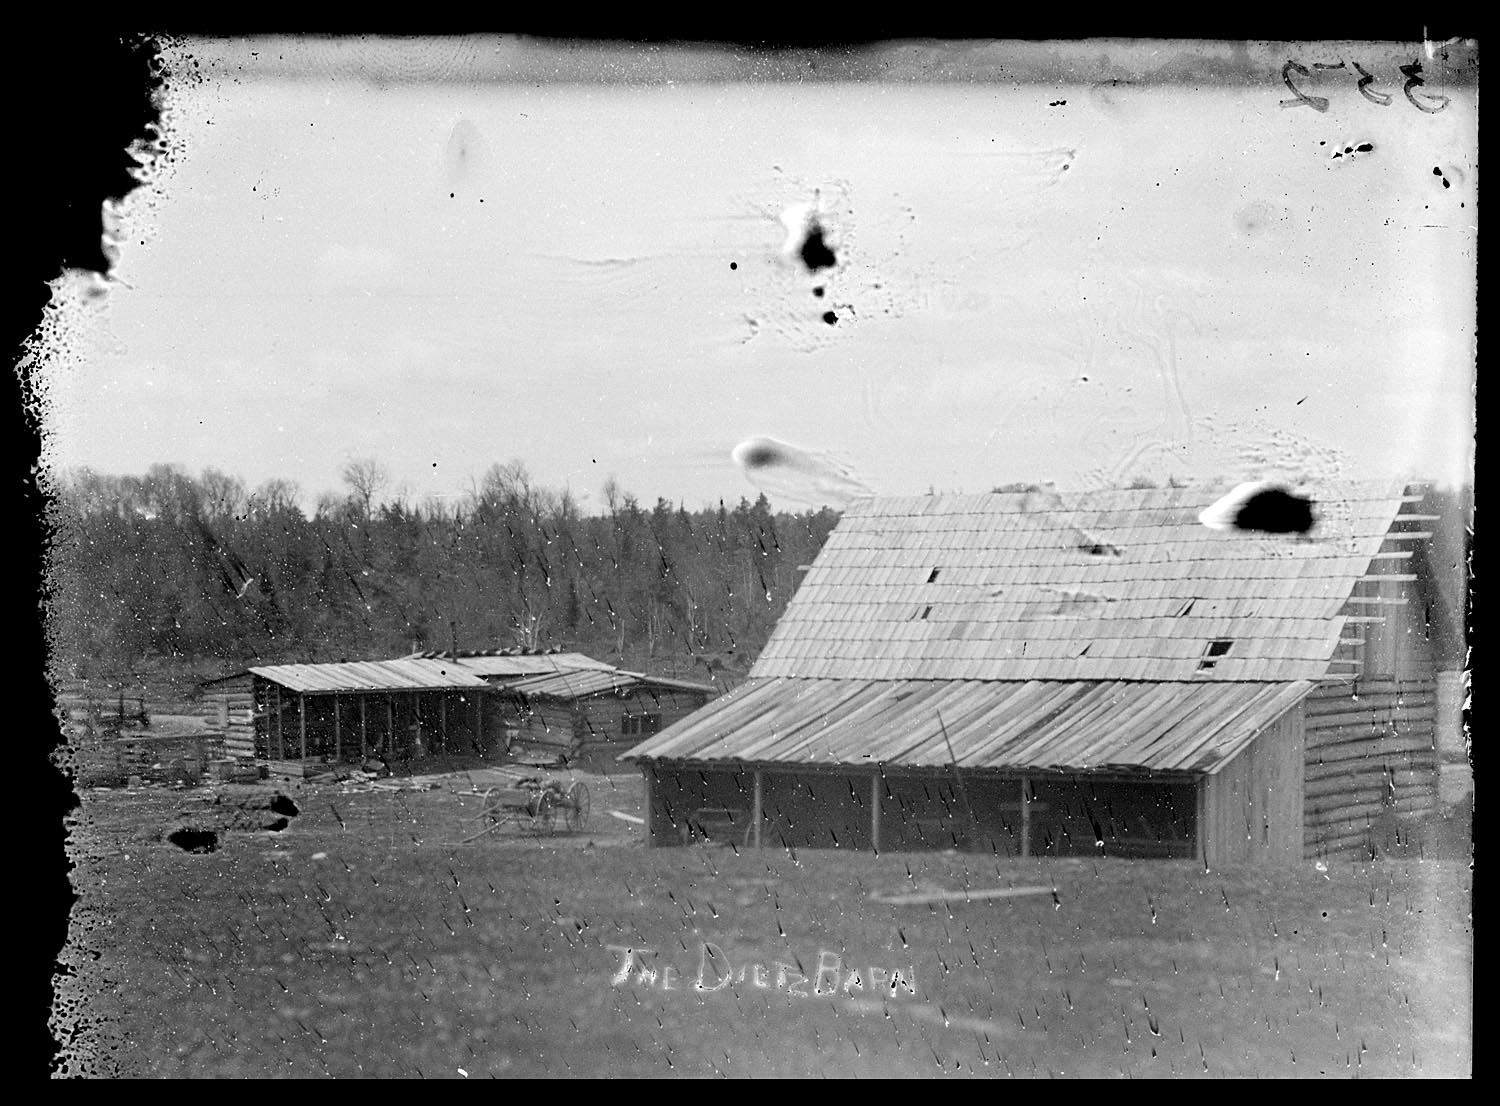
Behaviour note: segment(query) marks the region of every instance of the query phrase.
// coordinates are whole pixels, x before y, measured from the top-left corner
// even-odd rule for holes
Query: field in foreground
[[[610,814],[641,815],[642,785],[629,775],[587,778],[594,804],[587,832],[541,839],[509,826],[470,842],[480,802],[462,776],[426,792],[346,792],[335,786],[284,789],[296,809],[278,833],[269,790],[87,792],[74,834],[76,910],[57,1020],[71,1072],[141,1076],[1135,1076],[1466,1076],[1471,1068],[1471,876],[1467,855],[1448,838],[1410,858],[1273,872],[1115,859],[1023,862],[975,855],[644,849],[640,825]],[[174,828],[219,829],[215,851],[193,854],[163,839]],[[1011,897],[932,900],[935,891],[1043,888]],[[878,902],[915,893],[929,902]]]

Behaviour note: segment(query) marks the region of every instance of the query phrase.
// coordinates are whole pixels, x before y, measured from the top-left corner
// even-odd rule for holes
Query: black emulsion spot
[[[1240,506],[1234,517],[1235,528],[1271,533],[1306,534],[1315,524],[1314,502],[1278,487],[1269,487],[1255,493]]]
[[[217,832],[189,828],[182,828],[168,835],[167,840],[174,845],[190,853],[207,853],[215,851],[218,845]]]
[[[803,263],[811,273],[836,266],[837,260],[836,256],[824,240],[823,231],[820,225],[815,222],[810,225],[800,250],[800,256]]]
[[[745,451],[742,457],[742,462],[748,467],[754,468],[763,467],[778,462],[781,458],[780,451],[769,445],[758,444]]]

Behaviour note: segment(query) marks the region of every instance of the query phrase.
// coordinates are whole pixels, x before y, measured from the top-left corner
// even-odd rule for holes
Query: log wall
[[[197,709],[207,726],[225,735],[225,755],[240,760],[249,760],[266,754],[257,750],[257,713],[253,697],[252,678],[248,674],[239,678],[217,682],[207,690]]]
[[[1320,685],[1304,703],[1306,734],[1304,852],[1308,858],[1336,855],[1369,856],[1393,849],[1397,832],[1434,813],[1438,804],[1438,757],[1435,738],[1436,682],[1430,673],[1426,679],[1400,681],[1392,678]]]

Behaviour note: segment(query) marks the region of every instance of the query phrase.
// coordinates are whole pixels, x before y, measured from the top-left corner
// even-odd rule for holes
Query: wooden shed
[[[501,697],[513,705],[518,728],[515,740],[523,746],[554,753],[572,763],[606,766],[646,736],[657,733],[702,708],[717,690],[710,685],[611,669],[585,669],[532,676],[504,684]]]
[[[743,685],[628,752],[647,777],[652,844],[710,838],[836,847],[985,849],[1004,855],[1103,855],[1193,858],[1205,864],[1284,863],[1331,855],[1373,856],[1393,848],[1436,807],[1435,666],[1429,626],[1431,514],[1418,487],[1324,489],[1308,536],[1210,530],[1197,519],[1228,487],[879,499],[858,502],[845,512]]]
[[[374,753],[395,761],[431,753],[483,751],[491,735],[486,731],[482,705],[490,690],[485,680],[450,661],[404,658],[394,660],[263,666],[206,683],[203,688],[210,716],[218,719],[241,748],[245,736],[251,736],[256,759],[305,765],[362,761]]]
[[[203,684],[206,724],[224,736],[231,756],[307,766],[360,761],[375,753],[389,760],[406,760],[431,753],[501,756],[519,742],[573,758],[611,756],[701,707],[715,691],[711,686],[623,671],[582,654],[548,650],[515,650],[448,653],[425,652],[391,660],[263,666]]]

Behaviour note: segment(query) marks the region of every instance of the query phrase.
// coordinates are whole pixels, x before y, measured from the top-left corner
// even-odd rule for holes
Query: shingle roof
[[[633,749],[621,759],[838,766],[947,767],[955,761],[963,769],[1045,770],[1137,769],[1214,773],[1315,685],[1309,681],[1231,684],[1058,681],[870,681],[755,678]]]
[[[1309,539],[1212,531],[1198,522],[1199,513],[1229,488],[943,496],[862,500],[852,505],[832,532],[750,673],[751,678],[900,679],[1284,681],[1323,678],[1342,634],[1348,599],[1382,547],[1404,500],[1400,488],[1345,487],[1319,497],[1319,523]],[[1200,666],[1212,642],[1232,642],[1209,668]]]

